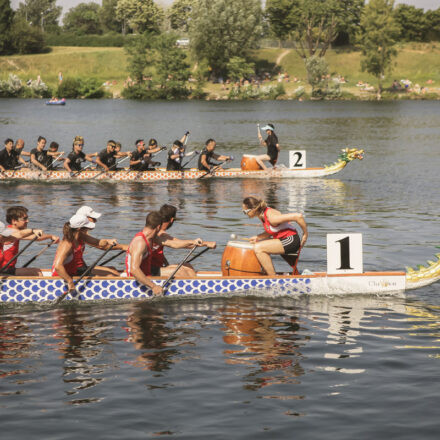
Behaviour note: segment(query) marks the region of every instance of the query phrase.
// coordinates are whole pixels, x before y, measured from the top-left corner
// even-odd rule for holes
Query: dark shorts
[[[296,234],[287,237],[281,240],[280,240],[285,252],[285,254],[289,254],[296,253],[298,252],[300,245],[300,241],[299,236],[300,235]]]
[[[162,268],[155,266],[151,266],[151,276],[160,276],[160,269]]]
[[[6,275],[10,275],[14,276],[16,273],[16,268],[14,267],[7,267],[6,269],[2,270],[1,274]]]
[[[79,268],[78,267],[76,274],[76,276],[81,276],[85,273],[88,268],[88,266],[83,266]]]

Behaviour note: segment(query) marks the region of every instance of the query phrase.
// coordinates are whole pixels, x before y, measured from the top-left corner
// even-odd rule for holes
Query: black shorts
[[[10,275],[14,276],[16,273],[16,268],[14,267],[8,267],[4,269],[3,269],[1,273],[2,274],[6,275]]]
[[[81,276],[85,273],[88,268],[88,266],[83,266],[79,268],[78,267],[76,274],[76,276]]]
[[[151,266],[151,276],[160,276],[160,271],[161,267],[153,266]]]
[[[300,247],[300,241],[299,236],[300,235],[296,234],[287,237],[281,240],[280,240],[285,252],[285,254],[290,254],[297,253]]]

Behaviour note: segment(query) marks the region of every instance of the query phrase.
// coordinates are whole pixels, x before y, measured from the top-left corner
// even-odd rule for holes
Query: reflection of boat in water
[[[228,260],[224,259],[222,272],[206,271],[198,272],[196,278],[174,279],[165,296],[189,296],[193,295],[204,296],[231,296],[239,294],[264,294],[285,296],[374,294],[391,295],[432,284],[440,279],[440,258],[435,262],[430,262],[428,267],[420,266],[417,271],[409,268],[407,272],[367,272],[356,274],[328,274],[324,272],[296,275],[279,274],[274,276],[266,276],[256,272],[250,273],[249,268],[234,268],[234,264],[228,266]],[[41,277],[12,277],[3,277],[0,287],[0,302],[24,302],[33,301],[38,302],[51,301],[62,295],[66,288],[64,281],[60,278],[47,276]],[[134,278],[114,277],[101,278],[91,277],[82,281],[78,286],[75,298],[68,295],[66,299],[85,300],[123,300],[144,299],[152,296],[151,290],[139,284]],[[164,277],[152,277],[153,282],[161,286],[165,281]],[[228,246],[245,247],[245,244],[238,242],[229,242]]]
[[[113,181],[117,182],[122,181],[138,182],[153,181],[180,180],[194,180],[202,178],[243,178],[258,179],[281,178],[285,179],[296,178],[294,179],[324,177],[334,174],[340,171],[350,162],[354,160],[363,158],[363,150],[350,149],[346,148],[333,165],[314,168],[292,169],[281,166],[268,172],[255,170],[247,170],[239,168],[217,168],[214,172],[210,173],[196,169],[189,169],[182,171],[168,171],[163,168],[150,171],[133,171],[128,169],[105,172],[98,170],[86,170],[76,173],[73,178],[67,170],[57,170],[42,172],[23,168],[15,170],[8,170],[0,175],[0,179],[7,180],[14,179],[53,181]]]

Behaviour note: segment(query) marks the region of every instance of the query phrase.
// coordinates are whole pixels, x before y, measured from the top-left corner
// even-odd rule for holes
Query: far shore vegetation
[[[65,14],[62,27],[58,21],[62,11],[55,0],[25,0],[15,12],[10,7],[10,0],[0,0],[0,97],[57,98],[119,98],[145,100],[158,99],[195,99],[218,100],[273,99],[315,100],[440,99],[440,9],[429,11],[386,0],[267,0],[263,11],[260,0],[177,0],[165,11],[152,0],[103,0],[102,6],[95,3],[82,3]]]

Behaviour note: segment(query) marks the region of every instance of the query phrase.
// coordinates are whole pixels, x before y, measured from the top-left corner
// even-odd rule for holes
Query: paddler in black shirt
[[[39,136],[37,142],[37,147],[31,150],[30,155],[31,153],[30,160],[32,168],[36,169],[40,169],[43,171],[47,171],[48,157],[48,152],[44,149],[46,145],[46,140],[43,136]]]
[[[77,172],[81,171],[81,163],[86,160],[94,163],[92,156],[84,153],[82,150],[84,145],[84,138],[81,136],[75,136],[73,144],[73,150],[68,156],[63,165],[65,169],[71,173],[74,171]]]
[[[114,168],[116,164],[116,157],[115,159],[116,151],[116,142],[110,139],[107,143],[107,147],[101,151],[96,159],[96,162],[99,167],[107,172]]]
[[[198,169],[202,171],[211,171],[215,166],[219,165],[212,162],[212,159],[219,161],[232,160],[232,156],[220,155],[213,152],[216,146],[216,141],[213,139],[208,139],[205,144],[205,147],[200,154],[198,162]]]
[[[185,145],[187,138],[189,134],[188,130],[180,140],[175,140],[169,152],[168,151],[167,171],[177,171],[182,170],[182,162],[184,157],[189,156],[197,153],[191,152],[185,155],[185,149],[186,149]]]
[[[25,144],[23,139],[19,138],[16,142],[12,152],[14,152],[16,157],[16,161],[15,168],[16,168],[21,165],[26,167],[29,164],[23,159],[23,155],[24,156],[30,157],[30,152],[28,152],[24,151],[24,148]]]
[[[260,155],[255,157],[257,162],[263,170],[269,169],[265,166],[264,161],[269,161],[274,168],[277,161],[280,149],[277,136],[274,132],[274,124],[268,124],[260,129],[267,131],[267,136],[266,140],[264,141],[260,131],[259,124],[258,127],[258,134],[259,140],[261,145],[267,147],[267,153],[264,155]]]
[[[16,164],[16,155],[14,154],[13,147],[13,140],[9,138],[7,138],[4,143],[5,145],[5,149],[3,149],[0,153],[0,171],[3,172],[7,170],[10,170],[15,168]]]
[[[148,157],[145,143],[143,139],[138,139],[135,143],[136,149],[131,153],[130,166],[130,170],[139,171],[144,171],[147,167],[146,161]]]

